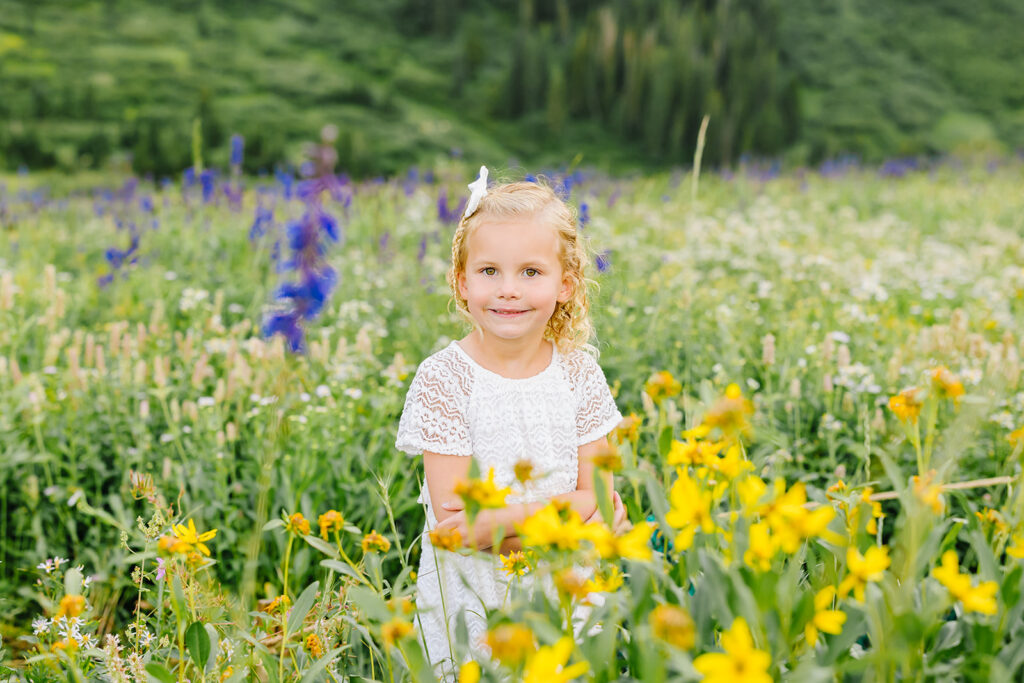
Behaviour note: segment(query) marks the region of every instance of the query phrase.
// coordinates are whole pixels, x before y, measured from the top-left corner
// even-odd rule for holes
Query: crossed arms
[[[546,505],[548,501],[510,504],[500,509],[481,510],[470,529],[461,501],[454,491],[456,483],[467,478],[471,457],[445,455],[424,451],[424,465],[428,491],[439,529],[451,528],[459,531],[467,546],[495,553],[507,553],[521,548],[520,540],[515,530],[516,526]],[[578,447],[578,465],[577,490],[550,498],[567,503],[587,522],[601,520],[594,484],[593,456],[608,447],[607,437],[602,438]],[[613,530],[618,532],[628,525],[624,508],[618,495],[613,494],[614,519],[609,522]],[[608,491],[613,491],[613,475],[609,472],[601,472]],[[498,546],[493,545],[496,534],[501,540]]]

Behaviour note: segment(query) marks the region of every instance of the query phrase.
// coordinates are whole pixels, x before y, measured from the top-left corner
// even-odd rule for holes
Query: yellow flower
[[[603,448],[591,458],[593,466],[599,469],[607,471],[616,472],[622,469],[623,463],[621,455],[615,446],[608,444],[607,447]]]
[[[222,673],[219,680],[224,681],[228,679],[232,676],[234,672],[233,667],[229,665]]]
[[[585,673],[589,668],[589,662],[579,662],[570,666],[565,666],[574,648],[573,640],[568,637],[562,637],[555,645],[542,647],[529,658],[523,678],[524,683],[565,683]]]
[[[753,469],[753,463],[746,459],[739,446],[735,444],[726,450],[726,454],[721,457],[712,457],[707,462],[708,467],[713,471],[719,473],[727,480],[733,480],[743,473]]]
[[[463,543],[463,539],[460,531],[454,527],[446,527],[442,528],[435,528],[429,532],[429,536],[430,542],[434,547],[453,552],[462,547]]]
[[[726,389],[725,396],[717,401],[705,414],[703,418],[703,424],[711,429],[718,428],[725,435],[730,438],[735,438],[739,435],[748,433],[751,429],[747,418],[754,413],[753,404],[742,396],[742,392],[739,386],[733,382]]]
[[[375,552],[386,553],[390,548],[391,543],[387,538],[373,530],[365,535],[361,542],[362,548],[364,553],[369,552]]]
[[[744,562],[751,567],[765,572],[771,570],[771,561],[775,554],[777,547],[771,536],[769,525],[765,520],[751,526],[749,534],[748,548],[744,555]]]
[[[395,617],[381,626],[381,632],[383,640],[388,646],[392,646],[397,642],[408,636],[412,633],[414,628],[412,623],[399,617]]]
[[[941,398],[950,398],[957,402],[964,393],[964,388],[962,383],[959,378],[946,368],[941,366],[931,370],[932,384],[936,394]]]
[[[565,520],[561,517],[559,508],[553,501],[536,512],[516,527],[524,547],[535,547],[543,549],[554,548],[561,550],[574,550],[578,548],[583,534],[583,523],[578,513],[572,509],[568,510]]]
[[[698,672],[704,674],[706,683],[771,683],[773,679],[768,672],[771,661],[770,654],[755,648],[748,626],[742,617],[737,617],[728,631],[722,634],[721,645],[726,653],[705,653],[696,658],[693,663]]]
[[[989,508],[985,508],[981,511],[975,511],[976,517],[984,524],[991,526],[997,534],[1002,535],[1006,534],[1008,530],[1008,526],[1002,515],[996,510]]]
[[[191,546],[175,536],[161,536],[158,541],[158,546],[159,550],[169,553],[189,553]]]
[[[763,480],[754,475],[750,475],[739,480],[736,484],[736,491],[741,504],[747,514],[750,514],[755,511],[758,504],[767,490],[767,485]]]
[[[509,576],[522,576],[528,572],[530,567],[524,552],[520,551],[512,551],[507,555],[499,555],[505,573]]]
[[[65,595],[61,600],[56,618],[65,617],[71,618],[79,616],[83,611],[85,607],[85,598],[81,595]]]
[[[568,567],[555,573],[553,577],[554,583],[561,596],[569,600],[576,599],[581,599],[587,596],[590,591],[587,586],[588,582],[578,570],[572,567]]]
[[[662,371],[652,375],[647,381],[644,386],[644,391],[657,405],[666,398],[674,397],[680,393],[682,388],[680,383],[667,371]]]
[[[957,554],[952,550],[948,550],[942,555],[941,566],[932,570],[932,576],[948,589],[953,597],[962,603],[966,611],[973,611],[988,615],[996,614],[997,608],[995,597],[999,585],[994,581],[981,582],[978,586],[972,586],[971,575],[960,573]]]
[[[260,610],[272,615],[275,612],[284,612],[291,603],[290,599],[285,595],[281,595],[276,597],[263,607]]]
[[[526,459],[520,459],[515,463],[514,468],[515,477],[520,483],[525,484],[535,478],[534,477],[533,472],[534,466],[532,462]]]
[[[535,650],[534,633],[524,625],[511,623],[498,626],[487,632],[486,642],[491,651],[492,657],[507,667],[515,668],[525,660],[528,654]]]
[[[1017,559],[1024,559],[1024,535],[1014,535],[1012,538],[1012,544],[1007,549],[1007,554]]]
[[[1011,444],[1016,445],[1024,441],[1024,426],[1011,432],[1007,435],[1007,439]]]
[[[304,536],[310,534],[311,529],[309,521],[304,516],[302,513],[297,512],[289,516],[285,524],[287,531],[298,536]]]
[[[668,465],[706,465],[713,460],[726,444],[725,441],[716,442],[704,440],[698,440],[691,435],[686,441],[672,441],[666,460]]]
[[[454,489],[454,493],[462,498],[468,510],[471,506],[475,509],[502,508],[505,504],[505,498],[511,491],[510,486],[499,490],[494,483],[494,471],[491,467],[486,480],[474,479],[456,482]]]
[[[685,470],[679,469],[677,478],[670,490],[670,500],[671,508],[666,517],[666,521],[672,528],[681,529],[675,540],[676,547],[680,550],[686,550],[691,546],[698,526],[706,534],[712,533],[715,528],[711,510],[713,499],[713,494],[699,485]]]
[[[478,683],[481,677],[481,669],[479,664],[473,660],[469,660],[460,667],[458,678],[458,683]]]
[[[343,515],[339,512],[333,509],[318,516],[318,522],[320,530],[320,536],[326,540],[330,532],[339,532],[343,529],[345,522]]]
[[[922,403],[922,394],[921,390],[915,387],[904,389],[897,395],[890,397],[888,406],[897,416],[902,421],[907,422],[916,423],[921,411]]]
[[[688,612],[684,609],[678,606],[666,604],[658,605],[650,614],[649,619],[654,636],[677,648],[685,650],[691,649],[695,642],[695,625]]]
[[[865,588],[868,582],[877,582],[881,580],[885,571],[891,564],[887,547],[871,546],[864,555],[852,547],[847,550],[847,575],[839,586],[839,594],[844,598],[853,590],[857,601],[863,602]]]
[[[635,444],[638,440],[639,436],[639,428],[642,424],[643,418],[635,413],[630,413],[630,415],[624,417],[613,431],[611,435],[611,440],[617,443],[631,442]]]
[[[307,651],[314,657],[318,658],[322,657],[324,652],[322,643],[317,634],[311,633],[306,639],[304,644]]]
[[[584,587],[587,593],[598,593],[611,592],[615,591],[623,585],[623,577],[619,568],[615,565],[611,565],[604,575],[597,575],[593,578],[587,581]]]
[[[650,560],[652,556],[650,541],[651,535],[654,529],[654,523],[643,522],[636,525],[629,532],[614,538],[614,554],[620,558],[644,561]]]
[[[942,496],[942,489],[941,485],[932,483],[935,476],[935,471],[931,469],[923,478],[916,475],[912,477],[914,488],[914,494],[919,500],[932,509],[935,514],[941,514],[945,508]]]
[[[390,610],[397,613],[400,612],[404,615],[412,614],[415,610],[415,602],[408,596],[404,596],[400,598],[394,597],[387,601],[387,605]]]
[[[828,586],[817,592],[814,598],[814,615],[805,627],[805,636],[808,643],[813,647],[817,642],[819,631],[835,635],[841,633],[842,627],[848,617],[844,611],[828,609],[831,607],[836,594],[836,589],[832,586]]]
[[[193,547],[206,556],[210,556],[210,551],[204,542],[215,537],[217,529],[210,530],[201,534],[198,533],[193,519],[189,518],[187,526],[179,524],[172,527],[173,533],[180,541],[188,546],[188,550],[192,550]],[[173,552],[187,552],[184,550],[176,550]]]

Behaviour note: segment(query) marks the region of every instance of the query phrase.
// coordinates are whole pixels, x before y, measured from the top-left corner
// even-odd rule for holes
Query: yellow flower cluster
[[[649,616],[649,621],[655,637],[679,649],[687,650],[693,647],[695,643],[696,630],[695,625],[689,613],[681,607],[668,604],[663,604],[656,607]]]
[[[386,553],[390,548],[391,544],[388,539],[374,530],[365,535],[361,542],[361,545],[364,553],[371,552],[375,552]]]
[[[740,681],[747,683],[771,683],[773,679],[768,671],[771,663],[770,654],[755,647],[752,636],[745,620],[741,617],[737,617],[730,628],[721,635],[721,646],[725,653],[706,653],[699,656],[693,662],[694,668],[704,676],[704,683],[733,683]]]
[[[585,661],[566,666],[574,648],[574,641],[568,637],[563,637],[553,645],[539,648],[527,661],[523,679],[524,683],[565,683],[579,677],[589,669],[589,663]]]
[[[486,642],[491,651],[492,657],[505,666],[515,668],[522,664],[530,653],[536,650],[534,633],[525,625],[513,623],[499,625],[487,632]]]
[[[467,509],[487,509],[500,508],[504,506],[506,497],[512,491],[509,487],[498,489],[494,482],[494,471],[491,467],[486,480],[473,478],[457,482],[454,487],[454,493],[462,499]]]
[[[677,396],[681,391],[682,387],[680,382],[674,378],[670,372],[666,371],[662,371],[654,374],[648,379],[644,386],[644,391],[652,400],[655,404],[659,404],[665,399]]]
[[[842,632],[842,627],[848,617],[844,611],[830,609],[833,605],[837,592],[834,586],[827,586],[815,594],[814,601],[814,613],[811,619],[805,626],[805,639],[812,647],[817,643],[819,632],[837,635]]]
[[[969,612],[973,611],[988,615],[996,614],[997,608],[995,597],[998,590],[998,584],[994,581],[984,581],[973,587],[971,576],[960,572],[956,551],[948,550],[942,556],[941,565],[932,571],[932,576],[942,584],[950,592],[954,599],[961,602],[965,610]]]
[[[188,554],[197,551],[206,556],[210,556],[210,551],[205,542],[215,537],[217,529],[201,533],[197,531],[194,520],[190,518],[186,525],[180,524],[172,526],[172,536],[162,536],[158,542],[159,549],[169,553]]]
[[[915,386],[901,390],[897,395],[890,397],[888,404],[890,409],[901,421],[905,422],[916,423],[920,414],[923,403],[923,392]]]
[[[328,540],[328,534],[332,532],[337,533],[343,529],[345,522],[343,515],[336,510],[332,510],[318,516],[318,523],[320,531],[320,535],[324,540]]]
[[[524,547],[544,551],[574,551],[580,549],[583,543],[589,543],[600,557],[605,559],[622,558],[646,561],[653,557],[648,542],[654,525],[646,522],[638,524],[630,531],[618,537],[606,524],[599,522],[584,523],[579,513],[570,507],[552,501],[519,524],[517,530]]]
[[[298,536],[305,536],[310,534],[311,530],[311,526],[309,522],[302,513],[297,512],[289,516],[285,524],[286,531]]]
[[[865,590],[867,583],[880,581],[891,563],[888,553],[888,548],[884,546],[870,546],[863,556],[857,549],[852,547],[847,549],[847,575],[841,583],[838,590],[841,597],[845,598],[852,590],[857,601],[863,602]]]

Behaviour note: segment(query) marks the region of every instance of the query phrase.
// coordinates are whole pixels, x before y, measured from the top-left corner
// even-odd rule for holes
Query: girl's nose
[[[517,284],[514,278],[502,278],[498,291],[498,296],[502,298],[518,298],[519,294]]]

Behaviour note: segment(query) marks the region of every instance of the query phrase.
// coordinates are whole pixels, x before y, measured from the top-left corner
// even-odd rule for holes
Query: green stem
[[[925,439],[924,454],[923,458],[925,470],[919,471],[919,476],[922,476],[929,466],[933,448],[936,430],[938,407],[938,400],[934,398],[930,398],[928,402],[928,411],[927,413],[928,421]]]
[[[282,634],[281,649],[279,655],[278,677],[279,682],[283,677],[284,657],[287,650],[288,616],[288,605],[284,605],[282,612]],[[294,536],[291,532],[288,532],[288,539],[283,567],[283,584],[282,595],[288,599],[288,576],[290,557]]]

